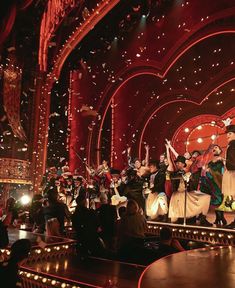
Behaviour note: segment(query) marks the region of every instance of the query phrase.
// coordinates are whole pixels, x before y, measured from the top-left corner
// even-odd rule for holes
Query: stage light
[[[202,126],[200,125],[196,128],[199,130],[203,129],[202,128]]]
[[[203,141],[203,139],[202,138],[198,138],[197,141],[198,143],[202,143]]]
[[[217,139],[216,138],[216,135],[212,135],[211,138],[213,140]]]
[[[184,130],[186,134],[187,133],[189,132],[189,128],[185,128]]]
[[[20,199],[20,201],[22,205],[26,205],[30,203],[31,201],[31,200],[30,196],[26,195],[23,195]]]

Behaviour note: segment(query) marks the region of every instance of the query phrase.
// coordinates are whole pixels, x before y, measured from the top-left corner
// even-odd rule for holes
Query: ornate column
[[[84,170],[84,167],[82,163],[79,159],[75,152],[76,151],[83,159],[84,157],[86,141],[86,136],[84,133],[84,118],[82,114],[81,108],[84,103],[84,96],[86,95],[81,95],[81,89],[80,85],[81,77],[81,71],[77,70],[71,70],[70,73],[70,84],[69,105],[68,122],[70,133],[70,135],[68,143],[69,147],[68,146],[69,152],[69,163],[70,171],[74,171],[75,169]]]
[[[36,81],[36,87],[35,102],[34,111],[35,115],[34,120],[35,118],[34,125],[34,133],[33,154],[32,161],[33,177],[34,193],[40,193],[40,190],[39,190],[43,175],[46,169],[47,146],[48,140],[48,127],[49,123],[50,103],[50,97],[52,82],[45,84],[46,77],[45,73],[39,72]]]

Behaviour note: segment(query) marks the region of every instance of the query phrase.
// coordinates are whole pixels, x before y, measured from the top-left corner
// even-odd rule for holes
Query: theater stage
[[[77,287],[109,287],[122,288],[137,287],[139,277],[146,267],[139,265],[104,259],[90,258],[83,264],[75,255],[75,240],[58,237],[46,237],[42,235],[20,230],[13,229],[9,229],[10,246],[16,239],[26,238],[31,240],[33,248],[28,261],[21,267],[20,272],[24,283],[24,287],[40,288],[51,287],[76,288]],[[208,260],[208,264],[203,264],[204,269],[209,269],[211,259],[215,259],[220,266],[222,260],[228,263],[229,268],[231,265],[230,253],[234,256],[235,252],[233,248],[224,245],[235,245],[235,230],[231,230],[227,229],[173,224],[149,221],[148,224],[148,232],[152,235],[158,235],[162,226],[167,225],[171,227],[175,238],[187,240],[188,241],[208,243],[208,246],[221,246],[221,248],[209,247],[199,250],[187,251],[171,257],[181,257],[178,262],[189,267],[195,269],[197,264],[198,265]],[[153,268],[149,268],[151,273],[143,276],[144,285],[138,287],[150,288],[155,279],[152,275]],[[165,273],[172,263],[177,266],[177,261],[169,260],[174,258],[165,258],[154,263],[162,263]],[[234,274],[229,274],[232,270],[224,274],[234,281]],[[183,267],[178,273],[185,273]],[[5,249],[9,254],[9,248]],[[196,269],[195,274],[199,275]],[[167,261],[165,265],[162,261]],[[180,284],[181,279],[177,279]],[[167,285],[162,287],[172,287]],[[199,286],[189,286],[193,288]],[[222,286],[225,287],[234,287],[232,286]],[[174,287],[179,287],[175,284]],[[200,274],[202,268],[200,267]],[[187,287],[182,285],[181,287]]]

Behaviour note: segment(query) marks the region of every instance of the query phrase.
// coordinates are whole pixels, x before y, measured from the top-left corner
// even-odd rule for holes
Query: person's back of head
[[[149,166],[153,166],[157,168],[158,170],[160,167],[160,160],[156,160],[154,159],[155,160],[150,160],[149,162]]]
[[[31,247],[31,242],[27,239],[20,239],[13,243],[13,244],[11,247],[10,260],[11,260],[18,263],[23,260],[27,258],[29,254]]]
[[[172,240],[172,230],[168,227],[162,227],[162,229],[160,231],[160,242],[167,242]]]
[[[137,213],[139,209],[139,207],[136,201],[131,199],[130,199],[127,204],[126,213],[128,215],[132,215]]]
[[[51,188],[50,190],[48,190],[47,194],[47,198],[50,204],[51,203],[57,202],[58,194],[57,188],[55,187]]]

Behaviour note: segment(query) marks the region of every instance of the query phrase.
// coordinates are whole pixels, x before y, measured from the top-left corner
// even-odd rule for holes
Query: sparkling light
[[[23,195],[20,199],[20,203],[21,201],[22,205],[26,205],[30,203],[31,199],[28,195]]]
[[[217,139],[216,138],[216,135],[212,135],[211,138],[213,140]]]

